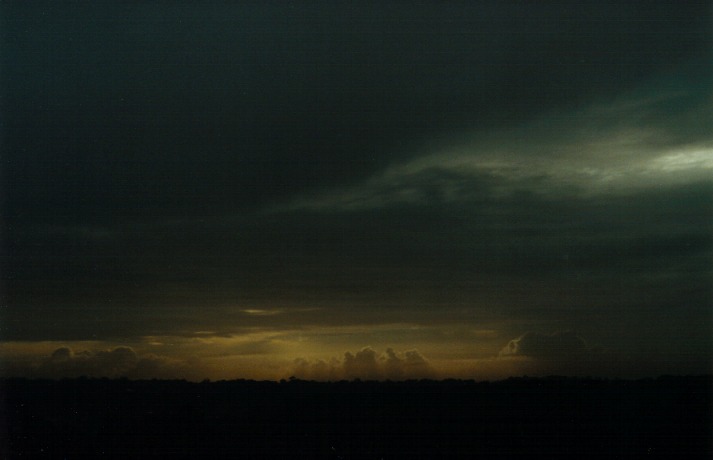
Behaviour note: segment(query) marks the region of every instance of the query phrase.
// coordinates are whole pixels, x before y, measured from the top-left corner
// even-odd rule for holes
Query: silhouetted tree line
[[[107,455],[129,458],[172,455],[191,457],[377,458],[502,457],[542,455],[570,458],[585,456],[611,457],[654,456],[696,457],[713,455],[713,377],[665,377],[633,381],[552,377],[548,378],[514,378],[496,382],[414,380],[401,382],[347,381],[324,383],[291,379],[278,382],[241,380],[193,383],[187,381],[108,379],[37,380],[11,379],[0,381],[2,451],[10,458],[28,455],[79,457]]]

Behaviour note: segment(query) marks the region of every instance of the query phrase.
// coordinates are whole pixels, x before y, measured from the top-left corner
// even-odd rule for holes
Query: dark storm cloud
[[[710,357],[713,240],[711,67],[711,6],[660,2],[641,7],[634,3],[572,2],[567,5],[481,2],[447,6],[360,5],[332,4],[294,8],[277,4],[190,6],[125,4],[63,5],[48,3],[2,4],[2,31],[3,273],[6,286],[0,334],[6,340],[96,340],[157,335],[194,336],[202,330],[226,338],[250,331],[346,324],[507,324],[506,331],[575,328],[600,341],[660,349],[668,340],[677,343],[676,353]],[[683,330],[691,340],[677,340]]]
[[[632,5],[578,4],[569,6],[484,3],[444,7],[424,5],[417,7],[324,5],[300,8],[270,5],[192,7],[127,4],[96,5],[16,4],[4,5],[3,59],[4,139],[9,195],[6,210],[13,219],[102,219],[163,214],[205,215],[277,200],[292,193],[357,179],[402,156],[430,136],[515,120],[553,106],[567,105],[631,86],[648,73],[669,68],[672,63],[707,56],[710,39],[706,8],[663,3],[644,9]]]

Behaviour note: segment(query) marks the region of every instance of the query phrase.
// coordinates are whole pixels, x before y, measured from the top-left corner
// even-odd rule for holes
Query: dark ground
[[[713,377],[670,377],[633,381],[559,378],[519,378],[494,383],[462,381],[354,382],[318,383],[293,380],[278,383],[246,381],[206,382],[79,379],[58,381],[13,379],[0,381],[4,407],[1,418],[3,459],[45,456],[49,458],[154,458],[168,456],[194,457],[303,458],[455,458],[526,457],[575,458],[585,456],[624,458],[650,456],[711,458],[713,454]]]

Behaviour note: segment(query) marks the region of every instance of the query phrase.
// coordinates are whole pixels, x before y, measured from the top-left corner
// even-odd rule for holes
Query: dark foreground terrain
[[[521,378],[492,383],[459,381],[360,382],[315,383],[293,380],[280,383],[245,381],[191,383],[183,381],[145,381],[86,379],[55,381],[14,379],[2,381],[2,437],[0,448],[6,458],[45,456],[53,458],[88,458],[102,455],[117,458],[195,457],[304,458],[440,458],[538,457],[574,458],[584,456],[629,458],[643,456],[710,457],[713,452],[712,377],[663,377],[658,379],[627,381],[557,378],[532,379]]]

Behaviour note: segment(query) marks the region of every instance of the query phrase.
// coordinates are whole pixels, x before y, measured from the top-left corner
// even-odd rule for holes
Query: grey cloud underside
[[[593,200],[545,200],[534,197],[501,198],[492,202],[410,206],[344,213],[301,213],[226,223],[222,220],[166,227],[154,238],[129,224],[114,238],[89,242],[83,237],[30,236],[13,262],[15,278],[8,291],[11,308],[6,311],[5,337],[16,339],[31,338],[80,339],[178,333],[187,335],[197,330],[212,330],[224,334],[239,333],[249,327],[266,328],[342,324],[486,322],[504,319],[566,321],[572,326],[584,320],[605,323],[612,319],[631,326],[642,314],[661,327],[672,322],[689,323],[696,330],[704,329],[710,315],[712,246],[710,214],[713,188],[705,183],[668,190]],[[278,314],[247,314],[250,309],[280,309]],[[665,319],[674,310],[675,318]]]

